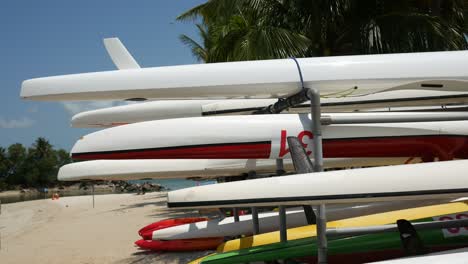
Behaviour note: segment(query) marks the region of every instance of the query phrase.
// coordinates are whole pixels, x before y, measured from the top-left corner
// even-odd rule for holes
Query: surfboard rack
[[[292,160],[297,173],[319,172],[323,171],[323,160],[322,131],[321,126],[330,123],[321,121],[321,111],[320,94],[318,90],[310,88],[305,88],[302,78],[302,74],[299,66],[296,60],[295,61],[298,67],[301,83],[303,89],[297,94],[282,100],[259,111],[258,114],[266,113],[278,113],[290,107],[304,102],[310,99],[311,105],[310,105],[312,124],[311,130],[313,135],[313,153],[314,157],[313,162],[309,159],[305,149],[296,137],[288,137],[288,143],[291,153]],[[304,205],[304,209],[308,223],[316,222],[318,249],[318,263],[327,263],[327,238],[326,215],[326,207],[324,203],[318,206],[316,215],[309,205]],[[280,230],[280,236],[281,242],[287,242],[287,236],[286,211],[284,206],[279,206]],[[277,170],[280,170],[280,163],[277,162]]]
[[[326,116],[322,118],[321,113],[320,93],[317,89],[307,88],[304,85],[301,69],[299,64],[295,58],[291,58],[296,62],[302,88],[300,92],[284,99],[279,99],[277,102],[262,109],[255,111],[254,114],[277,114],[287,109],[298,105],[310,100],[310,106],[312,125],[311,129],[313,136],[313,152],[314,158],[312,163],[307,155],[305,150],[300,142],[295,138],[288,138],[288,142],[293,162],[297,173],[319,172],[323,171],[323,159],[322,136],[321,126],[331,124],[331,118]],[[306,215],[308,223],[316,222],[318,247],[318,263],[327,263],[327,247],[326,224],[326,209],[325,204],[320,204],[317,209],[316,215],[309,205],[303,205]],[[280,232],[280,242],[287,242],[287,234],[286,213],[285,206],[279,206]],[[253,229],[253,233],[257,234],[259,230],[258,223],[258,213],[256,208],[252,208]],[[284,171],[282,163],[277,161],[277,172]]]
[[[311,129],[313,136],[312,140],[313,152],[314,157],[313,162],[308,157],[304,148],[297,138],[288,138],[288,144],[291,152],[291,156],[297,173],[318,172],[323,171],[322,125],[326,125],[339,123],[343,124],[356,123],[358,120],[346,120],[346,118],[339,120],[332,120],[329,116],[321,117],[321,111],[320,94],[318,90],[304,87],[302,80],[302,75],[298,64],[298,68],[301,79],[301,83],[303,88],[301,92],[286,99],[282,100],[259,111],[259,114],[267,112],[272,113],[278,113],[292,106],[292,104],[299,104],[304,102],[304,100],[310,100],[311,122],[312,126]],[[326,208],[325,204],[320,204],[317,209],[315,217],[317,236],[317,249],[318,263],[327,263],[327,231]],[[393,118],[370,118],[358,121],[366,123],[387,122],[411,122],[438,121],[443,121],[447,118],[442,116],[437,118],[411,118],[411,120],[405,120]],[[283,206],[280,206],[280,237],[282,242],[287,241],[287,235],[286,214]],[[463,115],[453,118],[453,120],[467,120],[467,116]],[[372,232],[371,228],[361,229],[367,233]],[[345,230],[340,230],[344,234]]]

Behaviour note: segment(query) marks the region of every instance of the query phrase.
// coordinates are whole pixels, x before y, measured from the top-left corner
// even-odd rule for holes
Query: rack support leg
[[[235,222],[239,222],[239,213],[238,208],[233,208],[233,212],[234,220]]]
[[[321,118],[320,93],[315,89],[308,89],[308,96],[311,101],[311,107],[312,129],[313,139],[314,171],[319,172],[323,171],[323,154],[322,141]],[[327,262],[327,252],[326,221],[326,206],[322,203],[318,208],[317,226],[318,254],[318,263],[322,264]]]
[[[252,215],[253,233],[255,235],[259,234],[259,226],[258,211],[257,207],[252,207],[251,209]]]
[[[280,242],[286,242],[287,240],[287,226],[286,211],[286,207],[282,205],[280,206],[279,207],[279,211],[280,229]]]

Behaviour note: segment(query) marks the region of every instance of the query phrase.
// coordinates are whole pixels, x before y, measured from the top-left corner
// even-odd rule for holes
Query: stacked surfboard
[[[232,182],[168,192],[168,206],[175,208],[226,208],[259,206],[336,204],[328,213],[330,226],[345,227],[392,224],[400,219],[426,221],[455,214],[466,214],[466,203],[446,204],[439,207],[422,207],[409,212],[402,209],[445,203],[468,194],[468,178],[466,174],[468,151],[468,113],[461,111],[446,111],[450,108],[461,109],[468,100],[468,51],[311,58],[205,64],[149,68],[141,69],[118,39],[107,39],[104,44],[119,70],[39,78],[23,81],[21,97],[30,100],[62,101],[67,100],[128,100],[144,102],[81,113],[72,118],[72,126],[106,128],[80,138],[71,151],[72,158],[83,162],[66,165],[59,170],[58,180],[126,180],[156,178],[215,178],[235,176],[239,179],[295,172],[287,137],[296,136],[309,156],[312,151],[312,119],[309,102],[292,105],[281,114],[254,115],[277,101],[300,93],[304,87],[317,89],[323,97],[323,154],[327,168],[347,168],[398,165],[394,166],[312,173]],[[237,221],[231,217],[216,219],[191,218],[166,220],[148,225],[138,232],[143,238],[135,243],[145,249],[173,251],[214,249],[227,238],[251,234],[252,216],[244,215]],[[274,260],[272,252],[281,253],[280,258],[301,258],[314,256],[312,249],[316,242],[303,210],[300,206],[286,211],[288,228],[307,227],[289,230],[287,244],[277,244],[277,235],[271,235],[265,241],[259,236],[244,238],[243,242],[229,241],[217,248],[218,254],[204,259],[200,263],[225,263]],[[330,241],[332,257],[342,258],[350,255],[363,256],[371,252],[383,257],[372,260],[401,256],[395,253],[399,237],[371,234]],[[431,243],[430,250],[468,245],[466,234],[456,238],[446,238],[444,228],[420,234]],[[260,233],[279,230],[278,212],[266,212],[259,215]],[[422,106],[430,107],[430,112],[420,112]],[[410,164],[422,162],[441,161],[436,163]],[[406,112],[396,112],[406,106]],[[278,160],[283,160],[283,166],[278,166]],[[363,245],[354,248],[350,243]],[[348,113],[332,113],[339,110]]]

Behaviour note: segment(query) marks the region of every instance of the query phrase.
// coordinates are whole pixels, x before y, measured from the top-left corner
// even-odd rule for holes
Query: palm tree
[[[56,174],[58,169],[57,164],[57,156],[56,156],[52,145],[45,138],[39,137],[30,149],[28,155],[28,166],[32,167],[25,173],[26,184],[31,185],[37,184],[42,187],[43,187],[57,179],[56,178]]]
[[[282,58],[292,56],[302,57],[305,56],[310,45],[310,40],[301,33],[284,26],[277,22],[270,16],[273,12],[284,13],[287,9],[277,1],[271,1],[265,0],[264,2],[276,3],[266,15],[266,9],[249,7],[256,1],[249,1],[241,0],[237,1],[217,0],[213,0],[196,7],[180,15],[177,19],[183,21],[196,19],[200,17],[204,26],[198,25],[204,44],[208,43],[209,45],[201,45],[183,34],[181,40],[195,51],[194,56],[201,58],[199,50],[204,55],[209,54],[204,62],[232,61],[258,59],[263,59]],[[259,1],[262,6],[266,6],[263,1]]]
[[[40,137],[39,138],[38,137],[33,145],[33,147],[31,150],[31,154],[32,154],[38,159],[42,159],[42,158],[51,156],[53,153],[53,147],[49,142],[49,141],[44,138]]]
[[[464,4],[462,0],[442,1],[424,1],[386,0],[361,0],[359,1],[352,1],[350,8],[350,13],[353,17],[352,31],[354,40],[353,43],[353,51],[357,53],[383,53],[451,50],[466,49],[466,42],[463,35],[464,31]]]
[[[6,178],[8,171],[9,166],[8,164],[7,153],[5,148],[1,147],[0,148],[0,179],[5,178]]]
[[[204,44],[200,44],[188,36],[184,34],[180,35],[179,39],[180,39],[182,43],[183,43],[190,48],[193,55],[198,61],[202,61],[207,62],[210,60],[208,52],[209,52],[210,48],[210,37],[207,32],[206,26],[202,24],[196,24],[197,27],[199,31],[199,35],[201,38]]]
[[[210,55],[204,62],[266,59],[274,58],[355,54],[426,51],[466,49],[467,45],[463,34],[467,29],[464,14],[468,5],[466,0],[441,1],[437,0],[415,1],[395,0],[238,0],[210,0],[205,3],[189,10],[177,18],[183,21],[200,19],[205,29],[203,40],[210,39],[209,46],[200,45],[191,39],[185,43]]]

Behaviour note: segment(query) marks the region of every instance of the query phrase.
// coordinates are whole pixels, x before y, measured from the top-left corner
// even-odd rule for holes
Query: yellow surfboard
[[[412,220],[466,211],[468,211],[468,202],[459,202],[455,203],[452,203],[400,210],[364,216],[351,218],[329,222],[327,224],[328,228],[362,227],[379,225],[392,224],[401,219]],[[279,230],[274,232],[266,233],[228,241],[217,247],[217,252],[220,253],[247,248],[279,242],[280,240]],[[293,240],[316,236],[316,226],[314,225],[302,226],[304,227],[291,228],[287,230],[287,234],[288,240]],[[193,261],[189,264],[200,264],[204,257]]]
[[[466,211],[468,210],[468,204],[459,202],[460,203],[453,203],[429,206],[394,211],[382,213],[359,217],[350,218],[336,221],[328,222],[326,227],[335,228],[356,227],[360,227],[378,225],[392,224],[401,219],[411,220],[425,218],[434,216]],[[274,232],[266,233],[228,241],[217,247],[217,252],[224,252],[257,246],[280,242],[280,235],[278,230]],[[316,236],[316,225],[310,225],[301,227],[293,228],[287,230],[287,234],[288,240],[293,240]]]

